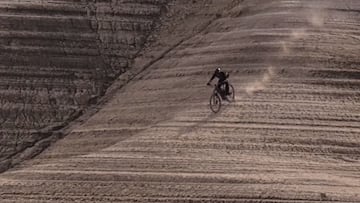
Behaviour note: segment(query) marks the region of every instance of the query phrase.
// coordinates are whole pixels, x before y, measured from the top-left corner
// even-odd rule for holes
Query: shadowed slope
[[[185,22],[195,22],[200,19],[201,29],[191,37],[174,37],[171,44],[162,37],[172,31],[176,33],[195,27],[181,29],[181,22],[173,30],[169,28],[154,47],[136,61],[134,79],[124,87],[115,91],[120,85],[114,85],[112,99],[91,118],[81,125],[75,126],[70,134],[36,158],[0,176],[0,195],[4,201],[51,202],[61,201],[146,202],[351,202],[360,202],[360,176],[359,77],[359,2],[354,0],[338,1],[303,1],[284,1],[280,0],[264,1],[245,0],[236,2],[218,11],[219,5],[211,4],[203,5],[201,14],[187,16]],[[212,114],[207,106],[211,90],[205,86],[214,69],[219,66],[231,73],[231,80],[237,91],[236,102],[225,106],[219,114]],[[149,56],[159,56],[144,71],[142,66]],[[215,15],[207,16],[206,11]]]
[[[44,140],[57,137],[51,132],[66,125],[75,118],[92,102],[104,94],[105,90],[117,76],[129,68],[134,58],[141,49],[159,17],[166,0],[150,1],[146,0],[128,1],[86,1],[70,0],[28,1],[22,0],[12,1],[0,0],[0,71],[1,75],[0,92],[0,173],[26,157],[34,156],[48,145]],[[25,151],[33,147],[37,148],[30,153]]]

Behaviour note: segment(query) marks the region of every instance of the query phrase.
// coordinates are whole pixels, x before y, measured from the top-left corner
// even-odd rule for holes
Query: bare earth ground
[[[360,57],[360,2],[356,0],[300,1],[270,0],[246,0],[242,1],[195,1],[193,6],[187,1],[175,3],[172,13],[173,21],[165,19],[162,31],[154,35],[154,41],[136,61],[133,70],[120,78],[109,91],[97,113],[87,120],[80,120],[68,129],[72,133],[53,145],[39,156],[5,173],[0,176],[0,196],[3,202],[321,202],[360,202],[360,107]],[[204,85],[217,65],[231,73],[231,81],[237,91],[236,103],[226,104],[219,114],[212,114],[207,105],[212,89]],[[177,17],[175,8],[187,10],[189,14]],[[124,86],[128,77],[133,79]]]

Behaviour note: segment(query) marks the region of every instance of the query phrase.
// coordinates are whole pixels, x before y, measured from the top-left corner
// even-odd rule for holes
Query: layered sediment
[[[48,137],[53,135],[53,131],[61,128],[80,115],[85,108],[102,96],[114,79],[131,67],[131,63],[146,41],[160,15],[162,8],[167,1],[161,0],[151,1],[147,0],[127,1],[51,1],[2,1],[0,3],[0,69],[1,75],[0,98],[0,122],[1,126],[0,139],[0,168],[5,169],[12,165],[22,152]],[[33,156],[32,152],[25,156]]]
[[[91,118],[73,126],[71,132],[38,156],[0,175],[0,196],[3,202],[265,202],[269,203],[280,202],[360,202],[360,129],[359,125],[360,79],[359,41],[360,37],[360,3],[356,0],[324,0],[293,1],[281,0],[197,1],[174,1],[167,15],[171,18],[164,22],[156,41],[135,59],[131,70],[120,76],[105,95],[108,99]],[[217,66],[230,73],[230,81],[236,89],[236,102],[224,104],[218,115],[211,112],[208,105],[212,89],[205,85]]]

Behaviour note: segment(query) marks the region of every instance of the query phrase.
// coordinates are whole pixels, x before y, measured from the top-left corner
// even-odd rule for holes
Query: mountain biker
[[[229,90],[229,84],[227,80],[228,76],[229,78],[229,73],[227,72],[221,71],[221,68],[217,68],[214,73],[213,75],[207,84],[208,85],[212,85],[210,84],[215,77],[219,78],[218,79],[217,87],[220,89],[220,88],[224,83],[225,87],[225,94],[226,96],[230,95]]]

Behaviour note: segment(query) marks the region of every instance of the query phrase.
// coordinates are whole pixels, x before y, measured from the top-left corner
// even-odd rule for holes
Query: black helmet
[[[219,67],[214,71],[219,72],[221,71],[221,68]]]

